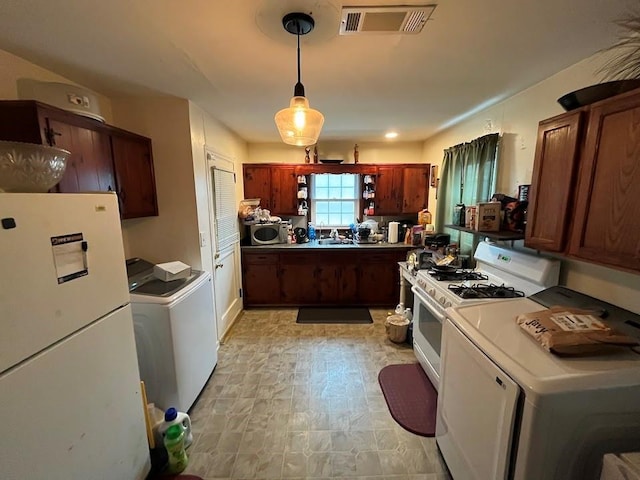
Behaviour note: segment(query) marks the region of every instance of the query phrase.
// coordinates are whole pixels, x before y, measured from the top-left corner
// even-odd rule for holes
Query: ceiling
[[[275,112],[288,106],[296,79],[296,37],[284,31],[280,21],[285,12],[304,11],[316,19],[316,29],[301,39],[302,79],[310,105],[326,115],[321,140],[380,141],[385,130],[397,129],[401,141],[423,140],[470,114],[520,91],[614,43],[618,30],[613,22],[636,6],[638,0],[474,0],[400,1],[394,4],[414,5],[438,3],[433,14],[420,34],[338,35],[341,6],[394,5],[391,1],[353,0],[345,2],[322,0],[1,0],[0,5],[0,48],[108,96],[166,94],[190,99],[249,142],[280,142],[273,118]]]

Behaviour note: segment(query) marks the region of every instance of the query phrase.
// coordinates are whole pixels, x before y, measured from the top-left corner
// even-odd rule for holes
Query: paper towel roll
[[[390,243],[398,243],[399,222],[389,222],[388,241]]]

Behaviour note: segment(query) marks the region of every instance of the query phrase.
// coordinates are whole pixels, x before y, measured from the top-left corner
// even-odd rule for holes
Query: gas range
[[[525,296],[522,291],[511,285],[505,280],[481,270],[448,272],[444,275],[440,272],[422,270],[417,272],[416,279],[417,288],[421,289],[424,294],[433,298],[441,309],[466,304],[473,302],[489,300],[497,300],[518,296]],[[510,294],[517,291],[520,295]]]
[[[503,285],[485,284],[481,284],[467,285],[463,284],[459,285],[453,284],[449,284],[448,289],[463,299],[468,299],[472,298],[477,299],[504,299],[521,297],[525,296],[523,292],[515,289],[515,288]]]
[[[448,307],[465,305],[474,302],[495,301],[503,299],[528,296],[549,287],[557,284],[559,275],[559,262],[522,252],[508,249],[484,242],[480,242],[474,255],[477,265],[475,270],[459,269],[450,271],[418,270],[416,277],[416,287],[435,300],[442,310]]]
[[[476,269],[441,272],[418,269],[412,289],[414,296],[413,321],[413,333],[414,353],[434,386],[438,390],[439,380],[442,323],[446,321],[446,308],[464,306],[481,303],[502,302],[510,298],[526,297],[557,284],[559,275],[559,261],[501,247],[482,241],[475,251]]]

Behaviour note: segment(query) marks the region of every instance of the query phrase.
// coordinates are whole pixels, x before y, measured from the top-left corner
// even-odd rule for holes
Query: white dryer
[[[137,258],[127,260],[127,267],[137,353],[141,379],[145,382],[148,401],[163,409],[174,407],[183,412],[187,412],[201,391],[217,364],[217,338],[211,279],[209,272],[194,271],[189,278],[165,282],[153,277],[153,263]]]

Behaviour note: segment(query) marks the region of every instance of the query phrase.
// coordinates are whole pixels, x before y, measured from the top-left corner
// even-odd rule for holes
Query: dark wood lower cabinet
[[[345,305],[375,307],[390,307],[397,303],[399,296],[399,276],[397,262],[406,259],[406,249],[375,249],[368,247],[360,249],[346,248],[340,251],[315,249],[304,252],[286,252],[281,249],[261,250],[242,250],[243,290],[244,306],[328,306]]]
[[[277,260],[279,256],[279,271],[281,295],[281,302],[276,302],[285,305],[310,304],[317,304],[320,300],[319,286],[317,281],[318,275],[316,263],[309,262],[308,256],[299,254],[285,255],[272,254]],[[276,282],[275,286],[279,286]]]
[[[245,304],[258,305],[263,305],[276,304],[280,303],[280,290],[278,272],[278,257],[271,254],[258,254],[242,255],[242,267],[243,295]]]
[[[405,259],[406,255],[402,258],[394,257],[393,262],[387,253],[371,254],[365,261],[359,265],[359,286],[358,290],[359,300],[361,304],[370,305],[380,305],[384,306],[397,304],[399,297],[399,272],[397,262]],[[383,304],[380,303],[380,298],[384,298],[387,302]]]

